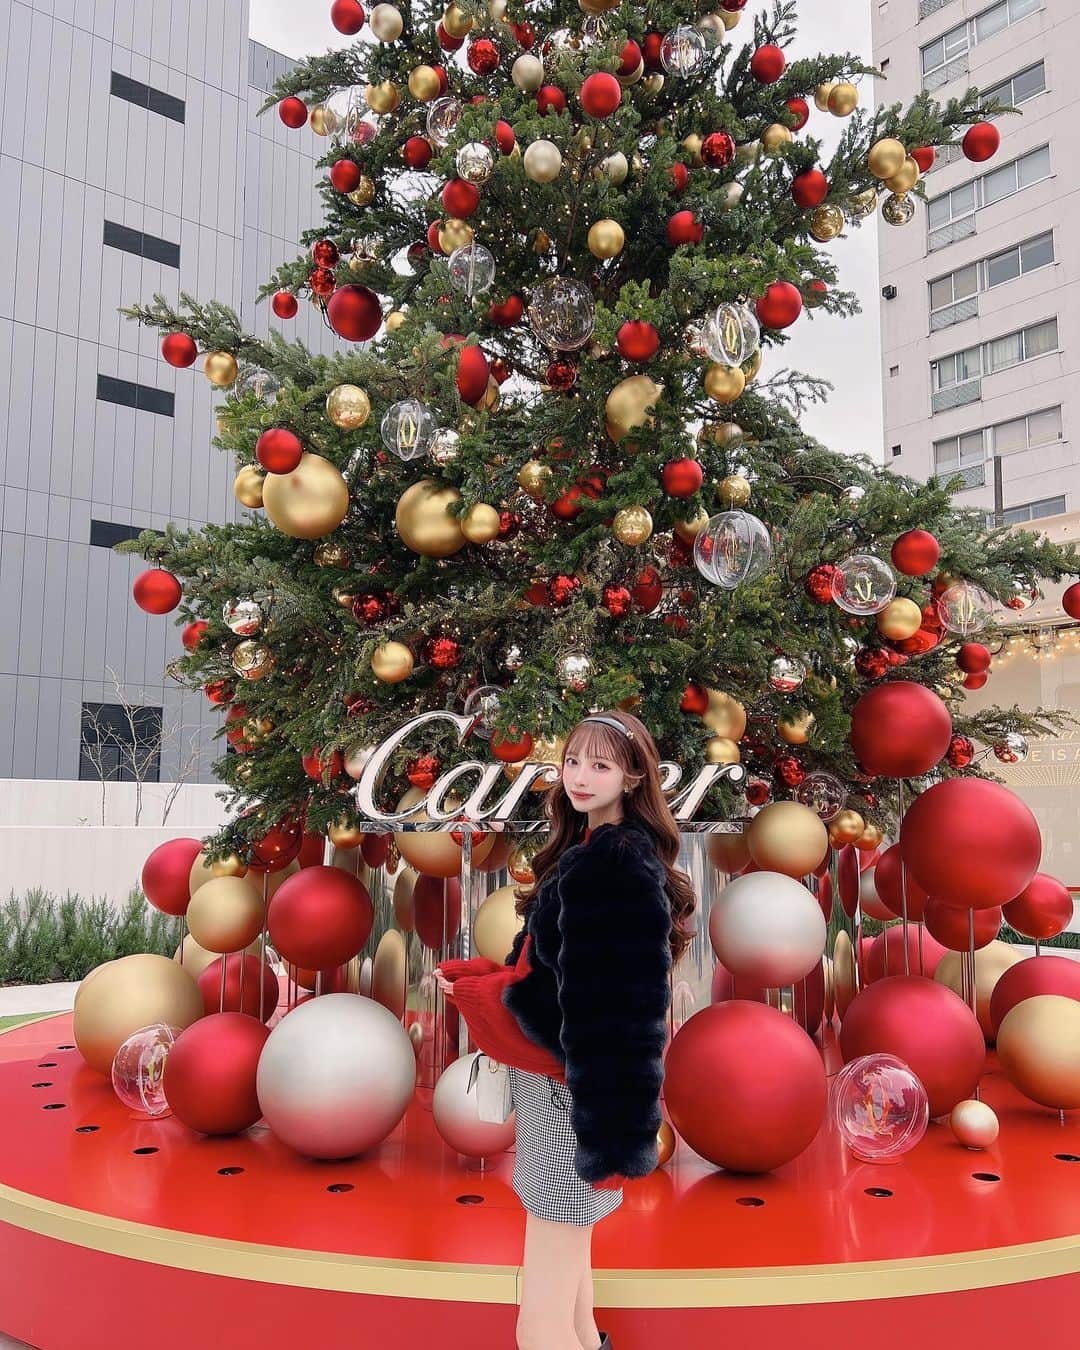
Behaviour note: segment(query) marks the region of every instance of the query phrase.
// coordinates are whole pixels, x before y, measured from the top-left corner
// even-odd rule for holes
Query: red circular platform
[[[0,1101],[4,1146],[0,1167],[0,1329],[44,1350],[186,1350],[209,1332],[224,1350],[317,1343],[325,1350],[363,1345],[450,1350],[513,1350],[525,1215],[509,1185],[512,1156],[498,1157],[485,1171],[467,1169],[436,1135],[429,1110],[417,1101],[387,1142],[364,1159],[334,1164],[300,1159],[260,1126],[232,1139],[202,1139],[171,1118],[155,1121],[131,1115],[72,1047],[70,1014],[21,1025],[0,1035]],[[627,1188],[624,1207],[596,1227],[593,1248],[598,1316],[618,1350],[652,1350],[662,1342],[693,1350],[731,1341],[764,1350],[842,1346],[857,1337],[885,1350],[965,1342],[991,1350],[1034,1336],[1060,1338],[1080,1299],[1080,1120],[1038,1108],[1013,1092],[990,1057],[982,1095],[1000,1114],[1002,1136],[988,1153],[968,1152],[940,1125],[901,1163],[881,1167],[854,1160],[829,1124],[802,1157],[771,1175],[748,1177],[718,1172],[680,1143],[669,1167]]]

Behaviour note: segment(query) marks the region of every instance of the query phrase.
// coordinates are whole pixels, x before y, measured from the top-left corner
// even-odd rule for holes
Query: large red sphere
[[[1004,904],[1018,895],[1036,873],[1041,854],[1041,839],[1034,815],[1021,799],[998,784],[974,778],[956,778],[937,783],[919,796],[908,810],[901,825],[900,842],[905,863],[930,893],[957,905],[986,908]]]
[[[302,869],[317,865],[322,865],[325,853],[326,838],[323,834],[304,831],[301,847],[296,857],[298,867]]]
[[[148,901],[165,914],[180,916],[185,914],[190,900],[189,882],[191,869],[202,848],[199,839],[181,838],[167,841],[159,845],[149,854],[142,868],[141,887]]]
[[[900,535],[894,542],[891,552],[891,560],[897,571],[909,576],[923,576],[930,572],[937,563],[940,556],[940,544],[930,532],[920,529],[911,529]]]
[[[795,1019],[810,1035],[815,1035],[820,1027],[825,1005],[825,982],[824,965],[820,963],[793,986]],[[757,986],[743,978],[736,977],[718,961],[714,967],[711,985],[710,1003],[714,1004],[739,999],[761,1004],[768,1004],[769,991],[764,986]]]
[[[704,228],[691,210],[683,210],[673,214],[667,222],[666,233],[667,242],[673,247],[685,244],[695,244],[703,242]]]
[[[927,773],[947,752],[952,734],[952,721],[948,709],[936,693],[911,681],[893,681],[870,689],[859,698],[852,711],[849,740],[856,757],[868,774],[899,778],[908,778]]]
[[[346,35],[354,35],[362,29],[365,19],[364,10],[357,0],[333,0],[330,10],[331,21],[337,30]]]
[[[294,318],[298,310],[298,302],[296,296],[287,291],[279,291],[272,297],[271,306],[275,315],[280,318],[285,319]]]
[[[1031,939],[1044,940],[1054,937],[1063,932],[1073,918],[1074,906],[1071,894],[1061,881],[1045,873],[1037,872],[1016,897],[1004,906],[1004,918],[1020,934]]]
[[[960,1101],[973,1096],[985,1064],[985,1037],[975,1016],[959,996],[944,985],[918,975],[894,975],[869,985],[858,993],[844,1014],[839,1043],[845,1063],[866,1054],[881,1053],[893,1054],[908,1065],[926,1088],[932,1118],[946,1114]]]
[[[305,125],[308,117],[308,109],[302,100],[294,96],[289,96],[279,101],[278,108],[280,120],[287,126],[293,129],[297,129]]]
[[[609,116],[620,106],[622,95],[622,88],[616,76],[608,72],[600,71],[587,76],[582,85],[579,96],[582,107],[587,114],[594,118],[604,118]]]
[[[411,168],[417,170],[423,170],[431,160],[433,153],[433,147],[427,139],[418,135],[413,135],[406,140],[402,149],[402,156],[406,164]]]
[[[1001,907],[973,910],[949,905],[932,897],[926,903],[924,917],[927,933],[946,948],[952,951],[967,951],[972,934],[976,951],[983,948],[996,939],[1001,928],[1002,912]]]
[[[1070,585],[1064,592],[1062,598],[1062,605],[1066,614],[1075,619],[1080,620],[1080,581]]]
[[[358,185],[363,175],[359,165],[352,160],[346,159],[340,159],[331,166],[329,173],[330,182],[338,192],[345,193],[353,191]]]
[[[260,434],[257,440],[255,450],[257,460],[269,473],[286,474],[290,473],[298,466],[303,455],[303,447],[298,437],[292,432],[284,428],[269,428]]]
[[[162,1084],[169,1105],[177,1119],[190,1128],[205,1134],[220,1135],[237,1133],[256,1123],[262,1114],[256,1093],[256,1077],[259,1058],[270,1032],[258,1019],[242,1013],[228,1011],[203,1017],[184,1030],[169,1051]]]
[[[905,973],[904,960],[904,936],[902,923],[887,927],[875,937],[861,955],[861,966],[864,983],[869,984],[885,978]],[[907,947],[908,973],[932,978],[947,948],[917,924],[909,923],[907,933]],[[966,910],[963,914],[966,925]]]
[[[258,1019],[260,998],[260,967],[262,976],[263,1022],[267,1022],[276,1010],[280,990],[278,978],[268,961],[262,961],[253,953],[243,953],[243,1000],[241,1004],[240,989],[241,953],[233,953],[227,957],[224,1009],[221,1005],[221,987],[222,957],[217,958],[202,971],[197,981],[202,994],[206,1015],[215,1014],[221,1011],[239,1012]]]
[[[741,998],[706,1007],[683,1024],[668,1048],[665,1064],[665,1100],[675,1129],[694,1150],[718,1166],[737,1172],[765,1172],[789,1162],[810,1145],[822,1124],[828,1099],[824,1066],[818,1048],[802,1028],[776,1009]]]
[[[339,868],[313,865],[287,878],[271,898],[267,919],[270,936],[275,948],[285,960],[309,969],[319,969],[342,964],[357,954],[370,934],[374,918],[372,901],[366,887],[354,876]]]
[[[980,122],[970,127],[962,139],[962,152],[970,161],[979,162],[987,160],[995,154],[1000,144],[1000,133],[994,124],[987,122]]]
[[[463,179],[453,179],[444,186],[441,196],[443,206],[448,215],[461,219],[471,216],[477,210],[480,200],[479,189],[472,183]]]
[[[786,61],[783,51],[775,44],[766,44],[754,51],[750,63],[750,71],[755,80],[764,84],[773,84],[781,78],[786,65]]]
[[[191,366],[197,358],[197,347],[193,339],[187,333],[177,332],[167,334],[161,344],[162,355],[169,364],[177,368],[185,368]]]
[[[795,322],[802,310],[802,297],[797,288],[789,282],[777,281],[770,284],[763,295],[757,300],[756,307],[757,317],[763,326],[773,329],[783,329]]]
[[[928,894],[908,867],[902,882],[901,874],[902,856],[899,844],[893,844],[881,854],[875,866],[875,888],[884,905],[900,918],[903,913],[902,900],[906,896],[908,920],[918,921],[922,919]]]
[[[697,461],[687,458],[683,458],[665,463],[661,472],[661,482],[666,493],[670,496],[680,498],[690,497],[701,488],[703,480],[703,470]]]
[[[489,365],[486,356],[478,345],[461,347],[456,380],[457,389],[463,401],[469,404],[477,404],[484,396],[488,387]]]
[[[1003,1019],[1012,1008],[1027,998],[1047,994],[1053,994],[1080,1000],[1080,963],[1068,957],[1043,954],[1026,958],[1006,968],[997,980],[990,998],[989,1013],[995,1039]]]
[[[820,205],[828,194],[829,186],[827,178],[821,170],[814,168],[796,175],[791,184],[791,195],[796,204],[803,209],[810,209]]]
[[[379,329],[382,319],[378,296],[369,288],[352,283],[338,288],[331,297],[327,306],[327,318],[334,331],[347,340],[354,341],[364,341],[372,337]]]
[[[172,611],[180,603],[182,588],[178,578],[163,568],[151,568],[138,575],[133,584],[133,597],[137,605],[146,612],[161,615]]]
[[[628,320],[619,327],[616,339],[619,352],[624,359],[636,362],[644,362],[650,360],[656,353],[659,347],[659,335],[655,327],[649,322],[637,320]]]
[[[415,930],[422,943],[430,949],[438,950],[455,938],[460,928],[461,908],[460,884],[456,878],[445,879],[422,873],[415,883],[413,890],[413,906]]]

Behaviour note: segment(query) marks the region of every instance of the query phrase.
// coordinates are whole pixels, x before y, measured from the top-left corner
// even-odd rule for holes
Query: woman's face
[[[570,802],[577,811],[595,816],[617,803],[621,803],[626,779],[622,768],[612,759],[605,757],[601,751],[595,750],[586,743],[567,751],[563,762],[562,783]]]

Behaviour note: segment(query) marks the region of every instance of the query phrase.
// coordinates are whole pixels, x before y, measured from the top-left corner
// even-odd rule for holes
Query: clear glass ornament
[[[695,537],[693,553],[695,563],[702,575],[713,584],[729,590],[759,577],[771,566],[773,555],[771,537],[762,521],[747,512],[735,510],[714,515]]]
[[[323,105],[328,134],[340,140],[351,140],[358,126],[369,110],[365,95],[365,86],[353,85],[337,90],[324,101]]]
[[[994,745],[993,752],[998,761],[1007,764],[1016,764],[1024,762],[1027,758],[1029,753],[1029,746],[1026,738],[1021,733],[1011,732],[1005,735],[1002,740]]]
[[[980,587],[968,581],[960,581],[948,587],[938,598],[936,608],[943,625],[949,632],[965,637],[986,627],[989,623],[994,603],[992,597]]]
[[[836,1076],[833,1089],[833,1116],[841,1135],[856,1157],[869,1162],[889,1163],[897,1160],[917,1145],[925,1135],[929,1120],[928,1098],[923,1085],[907,1064],[893,1055],[875,1053],[853,1059]]]
[[[485,246],[473,240],[455,250],[449,255],[448,267],[450,279],[455,288],[464,292],[469,299],[489,289],[494,281],[496,273],[495,258]]]
[[[487,182],[493,173],[495,161],[493,153],[490,148],[481,142],[472,141],[465,144],[456,153],[455,164],[459,177],[479,186]]]
[[[684,25],[680,25],[667,33],[662,40],[660,51],[661,64],[667,73],[686,78],[695,73],[702,65],[708,50],[705,37],[697,28]]]
[[[429,446],[428,453],[433,462],[443,468],[457,459],[460,453],[460,435],[455,429],[443,427],[436,431]]]
[[[251,367],[238,379],[237,390],[242,393],[250,392],[264,402],[268,402],[277,395],[281,388],[280,382],[272,373],[257,367]]]
[[[902,226],[908,224],[913,218],[915,214],[915,203],[909,194],[889,194],[885,199],[882,205],[881,212],[883,219],[892,226]]]
[[[876,614],[885,608],[895,596],[896,582],[891,568],[877,556],[868,554],[855,554],[841,562],[832,576],[831,588],[833,601],[847,613],[858,615]]]
[[[832,820],[843,808],[847,799],[847,789],[841,781],[830,773],[819,771],[807,775],[799,785],[796,791],[796,800],[815,812],[824,823]]]
[[[701,331],[702,339],[711,360],[733,367],[741,365],[758,351],[760,344],[760,326],[756,317],[745,304],[721,303],[706,321]]]
[[[702,322],[691,321],[684,326],[684,340],[689,351],[694,355],[711,359],[709,347],[706,342],[704,330],[706,321]]]
[[[586,50],[607,37],[610,25],[606,14],[589,14],[582,19],[581,30],[582,47]]]
[[[265,617],[262,607],[252,598],[235,598],[225,602],[222,611],[223,620],[232,633],[242,637],[249,637],[259,632],[264,622]]]
[[[554,30],[542,41],[540,55],[546,74],[550,76],[555,74],[560,57],[565,54],[569,55],[578,63],[584,55],[584,48],[579,34],[565,27]]]
[[[463,106],[460,100],[452,96],[445,96],[432,101],[428,109],[425,122],[427,136],[438,148],[446,148],[461,118]]]
[[[563,688],[577,692],[582,692],[587,688],[593,672],[593,662],[583,650],[574,649],[564,653],[557,658],[555,667],[556,677]]]
[[[505,691],[501,686],[489,684],[476,687],[465,699],[463,709],[465,715],[476,718],[470,733],[483,740],[489,740],[492,733],[492,724],[500,706],[501,699]]]
[[[839,502],[849,509],[856,507],[864,498],[866,494],[865,488],[858,484],[849,486],[842,491],[839,498]]]
[[[119,1100],[130,1109],[155,1118],[172,1114],[163,1090],[165,1064],[176,1035],[174,1029],[165,1023],[155,1023],[139,1030],[125,1040],[115,1053],[111,1069],[112,1086]]]
[[[595,303],[590,289],[582,282],[572,278],[554,277],[537,285],[533,290],[527,313],[530,325],[535,336],[549,347],[566,351],[579,349],[589,341],[595,327]]]
[[[386,448],[406,462],[425,455],[438,428],[434,417],[427,407],[417,399],[407,399],[392,404],[385,413],[380,424],[380,434]]]
[[[777,692],[790,693],[798,689],[804,681],[808,672],[805,664],[800,658],[784,655],[780,655],[773,659],[769,666],[768,679],[770,687]]]
[[[521,669],[524,663],[524,656],[522,648],[516,643],[510,643],[504,649],[501,656],[501,663],[504,669],[512,673]]]

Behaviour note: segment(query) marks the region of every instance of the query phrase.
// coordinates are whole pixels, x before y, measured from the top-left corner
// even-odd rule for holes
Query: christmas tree
[[[782,2],[747,24],[742,0],[633,7],[603,0],[376,5],[334,0],[333,21],[354,42],[290,70],[266,105],[299,133],[325,136],[322,222],[264,289],[283,328],[266,343],[244,333],[231,310],[186,296],[126,312],[162,332],[165,360],[203,368],[224,391],[217,445],[237,463],[236,496],[250,511],[236,524],[144,535],[129,544],[154,564],[136,585],[136,600],[159,613],[178,607],[187,651],[172,672],[227,710],[223,732],[234,748],[214,765],[240,812],[208,852],[241,854],[273,824],[306,819],[309,831],[356,829],[352,785],[369,749],[413,715],[436,708],[477,714],[476,731],[461,744],[450,726],[398,751],[383,786],[389,805],[462,760],[494,755],[512,778],[524,762],[559,762],[559,739],[590,709],[629,707],[652,729],[664,757],[688,767],[742,761],[745,784],[717,783],[698,811],[708,819],[838,782],[845,806],[833,842],[877,842],[893,808],[848,740],[853,706],[869,689],[900,680],[934,690],[952,713],[953,738],[935,773],[987,774],[974,747],[1055,724],[1055,714],[964,710],[962,689],[985,681],[996,611],[1077,567],[1074,554],[1028,532],[998,530],[952,502],[949,482],[918,483],[812,441],[798,417],[821,383],[781,366],[790,325],[853,312],[856,298],[837,285],[843,232],[878,209],[890,228],[912,220],[936,147],[959,141],[972,160],[993,155],[999,108],[972,91],[942,106],[922,94],[908,108],[857,109],[867,67],[848,54],[787,62],[796,6]],[[317,305],[347,347],[318,357],[283,336],[300,302]],[[832,117],[848,119],[837,149],[826,161],[814,130]]]

